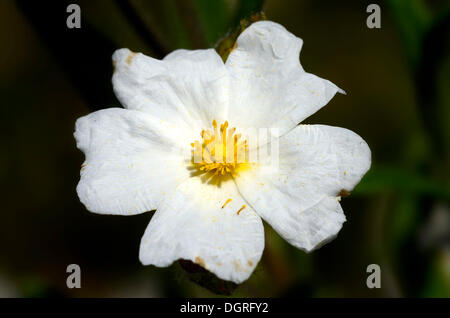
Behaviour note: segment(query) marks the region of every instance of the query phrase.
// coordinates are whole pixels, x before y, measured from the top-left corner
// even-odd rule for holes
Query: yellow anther
[[[213,130],[212,132],[207,129],[201,131],[202,142],[196,141],[190,145],[194,147],[193,156],[193,163],[200,170],[204,172],[210,172],[217,176],[224,176],[228,174],[235,178],[237,174],[237,169],[249,164],[245,159],[247,155],[248,147],[245,140],[240,140],[241,135],[234,135],[236,128],[232,128],[228,129],[229,125],[228,121],[226,121],[220,125],[220,131],[218,128],[216,119],[212,121]]]
[[[239,215],[241,211],[245,209],[246,207],[246,205],[244,205],[237,211],[237,215]]]

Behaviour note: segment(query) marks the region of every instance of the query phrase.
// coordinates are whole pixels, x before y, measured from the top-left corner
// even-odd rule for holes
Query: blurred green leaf
[[[145,52],[151,52],[151,50],[144,39],[139,36],[118,5],[113,1],[108,0],[90,1],[83,0],[79,2],[82,9],[83,18],[97,31],[104,36],[112,41],[118,47],[128,47],[134,50],[137,50]]]
[[[396,212],[390,214],[388,225],[389,235],[389,239],[392,243],[390,248],[393,255],[390,256],[395,257],[404,242],[418,226],[420,219],[419,215],[420,213],[418,198],[416,196],[409,194],[401,194],[393,205],[393,211]]]
[[[405,48],[406,54],[413,68],[413,73],[419,101],[419,110],[426,130],[425,132],[433,149],[432,154],[441,156],[445,141],[444,142],[445,125],[439,125],[442,114],[437,97],[438,81],[439,71],[446,57],[448,57],[448,47],[450,23],[450,6],[447,2],[447,6],[442,5],[437,14],[433,14],[430,8],[431,4],[422,0],[389,0],[388,5],[399,30],[400,36]]]
[[[189,35],[189,31],[183,23],[180,10],[175,0],[170,0],[153,2],[142,0],[129,0],[137,13],[145,24],[147,28],[158,42],[169,52],[169,51],[181,48],[189,49],[193,48]]]
[[[263,10],[264,0],[240,0],[238,3],[236,11],[234,17],[233,21],[233,25],[238,25],[242,19],[243,20],[248,19],[251,15],[257,14]]]
[[[421,47],[423,38],[430,25],[431,19],[431,14],[427,7],[422,0],[389,0],[388,3],[390,10],[397,25],[403,42],[405,46],[408,57],[414,66],[417,66],[421,58]]]
[[[227,30],[230,13],[230,8],[224,0],[217,0],[213,1],[207,0],[195,0],[193,3],[196,10],[199,22],[202,28],[204,34],[208,43],[211,47]]]
[[[450,158],[450,124],[449,126],[450,118],[450,89],[448,89],[450,86],[450,54],[447,54],[446,60],[442,63],[440,69],[439,67],[437,96],[439,107],[439,114],[441,114],[438,119],[439,126],[443,128],[442,134],[444,153],[444,158]],[[450,160],[446,159],[447,164],[446,171],[450,171]],[[446,44],[450,46],[450,42]],[[446,51],[449,52],[450,50]]]
[[[386,229],[383,236],[385,237],[381,252],[389,262],[397,278],[398,283],[398,287],[402,294],[408,296],[417,296],[417,294],[423,284],[425,275],[425,266],[423,261],[419,262],[410,263],[410,259],[419,259],[420,252],[417,248],[416,234],[422,224],[423,214],[421,200],[419,196],[408,193],[401,193],[395,197],[385,215],[385,225]],[[414,272],[416,279],[410,281],[408,278],[410,272]],[[406,272],[405,268],[409,269]]]
[[[402,170],[398,168],[382,168],[372,168],[354,190],[351,194],[370,194],[393,190],[413,194],[425,194],[433,196],[437,198],[441,198],[446,200],[450,200],[450,187],[446,184],[442,184],[427,176],[420,175],[414,172]]]
[[[442,156],[445,142],[445,127],[448,126],[448,117],[443,117],[446,113],[444,109],[449,107],[450,105],[443,100],[439,100],[439,80],[444,80],[439,76],[445,67],[445,63],[448,58],[450,50],[449,41],[450,43],[450,7],[436,18],[427,32],[424,37],[421,49],[421,59],[415,75],[416,85],[418,92],[420,111],[425,125],[430,136],[430,143],[433,148],[433,155]],[[449,77],[448,72],[444,78]],[[444,122],[441,121],[445,118]]]
[[[434,254],[433,262],[428,272],[426,284],[423,291],[422,297],[450,297],[450,251],[447,249],[443,249]]]

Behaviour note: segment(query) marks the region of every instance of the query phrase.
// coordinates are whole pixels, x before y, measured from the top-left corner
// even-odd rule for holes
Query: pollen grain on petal
[[[135,52],[131,52],[127,57],[125,61],[128,66],[131,66],[132,61],[136,54]]]
[[[194,263],[195,263],[204,268],[206,268],[206,265],[204,259],[199,256],[197,256],[194,261]]]
[[[352,193],[344,189],[340,189],[342,190],[338,193],[338,196],[343,197],[347,197]]]
[[[243,269],[240,262],[238,260],[234,260],[233,263],[235,271],[238,272],[243,271]]]

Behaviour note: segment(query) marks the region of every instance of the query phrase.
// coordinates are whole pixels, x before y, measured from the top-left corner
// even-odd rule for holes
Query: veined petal
[[[182,146],[186,137],[175,126],[161,120],[157,120],[142,112],[117,108],[111,108],[92,113],[77,120],[75,134],[78,148],[84,152],[86,158],[81,170],[81,176],[77,189],[80,200],[91,212],[103,214],[117,214],[128,215],[140,213],[155,209],[164,197],[170,193],[179,184],[189,176]]]
[[[351,191],[370,167],[371,157],[370,150],[365,142],[356,134],[346,129],[321,125],[301,125],[279,139],[279,165],[261,165],[243,173],[235,180],[240,192],[260,216],[264,219],[283,237],[295,246],[306,251],[310,251],[334,237],[340,229],[345,219],[338,201],[341,190]]]
[[[371,165],[371,152],[369,147],[365,141],[358,135],[350,130],[343,128],[324,125],[312,125],[317,129],[327,133],[332,143],[337,156],[339,173],[340,189],[349,192],[356,186],[364,175],[369,169]],[[293,131],[292,138],[296,138],[295,135],[299,135],[300,132]]]
[[[113,78],[113,87],[118,98],[125,108],[143,111],[157,118],[170,122],[187,131],[192,130],[197,134],[204,128],[209,126],[214,118],[218,120],[223,120],[220,115],[226,111],[228,104],[228,81],[227,71],[221,59],[213,49],[192,51],[184,50],[178,50],[171,53],[162,60],[158,60],[139,53],[134,53],[127,49],[121,49],[114,52],[113,59],[115,67]]]
[[[261,219],[239,194],[234,183],[230,181],[222,183],[220,187],[202,183],[201,178],[196,177],[190,179],[182,184],[154,215],[142,238],[140,250],[140,260],[145,265],[151,264],[162,267],[168,266],[177,259],[186,259],[198,264],[222,279],[229,280],[239,283],[247,279],[260,259],[264,246],[264,233]]]
[[[278,128],[281,135],[292,129],[299,123],[328,103],[333,96],[339,91],[343,92],[335,85],[329,81],[305,72],[299,62],[299,55],[303,41],[289,32],[282,25],[269,21],[260,21],[254,23],[241,34],[236,42],[237,46],[230,54],[226,62],[231,78],[229,118],[231,125],[250,127]]]

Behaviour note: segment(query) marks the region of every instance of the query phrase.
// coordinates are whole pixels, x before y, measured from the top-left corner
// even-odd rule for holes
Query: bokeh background
[[[338,96],[306,122],[346,127],[360,134],[372,148],[373,167],[351,195],[341,201],[348,220],[336,239],[313,253],[307,254],[292,247],[266,225],[266,247],[261,261],[250,279],[235,289],[231,296],[257,297],[450,297],[450,287],[450,30],[449,1],[401,0],[377,1],[381,8],[381,29],[369,29],[366,25],[368,1],[191,0],[147,1],[143,0],[29,1],[0,0],[0,70],[1,129],[0,171],[1,181],[0,254],[0,297],[119,297],[211,296],[215,294],[193,282],[178,262],[169,268],[143,267],[138,260],[139,242],[153,213],[129,217],[95,215],[88,212],[79,201],[75,191],[83,156],[76,148],[73,134],[75,119],[95,110],[120,105],[113,95],[111,55],[115,49],[125,47],[159,58],[178,48],[198,49],[212,47],[248,15],[263,9],[268,19],[278,22],[305,41],[300,60],[307,71],[330,80],[348,92]],[[70,2],[81,5],[82,28],[69,30],[66,26],[66,7]],[[66,266],[73,263],[81,265],[82,289],[66,288]],[[366,266],[373,263],[381,265],[382,289],[366,288]]]

